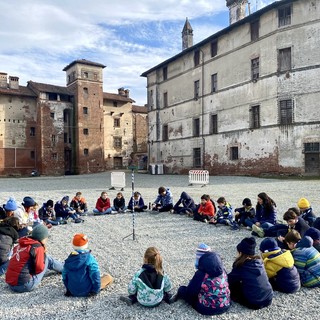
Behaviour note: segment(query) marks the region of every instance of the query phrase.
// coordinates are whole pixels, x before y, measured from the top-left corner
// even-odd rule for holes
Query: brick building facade
[[[139,148],[127,147],[135,139],[137,126],[132,124],[136,121],[136,114],[140,114],[138,128],[147,128],[146,107],[133,107],[134,100],[130,99],[128,89],[126,98],[120,89],[118,94],[103,93],[103,73],[104,65],[83,59],[74,61],[63,69],[66,73],[66,87],[59,86],[29,81],[26,87],[20,86],[18,77],[9,77],[9,81],[6,73],[0,73],[0,175],[30,175],[32,170],[36,170],[43,175],[53,175],[76,174],[100,172],[107,169],[124,168],[130,164],[129,158],[135,157],[135,153],[147,155],[146,143],[147,139],[147,134],[139,140]],[[109,123],[115,123],[118,115],[109,111],[111,107],[125,102],[126,107],[120,110],[126,120],[123,124],[123,131],[116,133],[119,138],[128,141],[120,146],[110,140],[110,128]]]

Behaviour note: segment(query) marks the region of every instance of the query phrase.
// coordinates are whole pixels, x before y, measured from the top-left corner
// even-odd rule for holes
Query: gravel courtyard
[[[138,305],[128,306],[119,300],[119,296],[127,293],[127,285],[132,276],[141,266],[145,249],[150,246],[158,247],[163,257],[165,272],[169,274],[175,290],[182,284],[187,284],[193,275],[195,250],[200,242],[205,242],[222,257],[225,267],[229,273],[236,254],[236,246],[243,237],[251,235],[248,230],[232,231],[223,226],[217,227],[194,221],[190,218],[165,213],[155,214],[147,212],[136,214],[135,224],[136,240],[132,240],[132,217],[130,213],[118,215],[98,216],[87,215],[83,224],[69,224],[51,228],[48,246],[50,255],[63,261],[72,250],[71,239],[76,232],[86,233],[89,238],[89,245],[100,266],[101,273],[109,272],[116,280],[109,288],[93,298],[76,298],[64,296],[64,288],[60,275],[52,274],[45,277],[40,287],[33,292],[18,295],[9,291],[4,281],[4,275],[0,279],[0,298],[1,302],[0,319],[87,319],[203,319],[209,317],[203,317],[182,301],[169,305],[163,303],[156,308],[148,309]],[[188,186],[188,176],[176,175],[153,175],[136,173],[134,177],[134,189],[142,194],[146,204],[154,200],[159,186],[169,186],[176,202],[182,191],[186,191],[198,203],[202,194],[207,193],[215,200],[222,195],[235,207],[241,206],[242,198],[249,197],[255,204],[258,192],[266,192],[277,204],[279,220],[288,207],[296,206],[299,197],[306,197],[311,203],[315,213],[319,216],[320,206],[320,180],[274,179],[216,176],[210,177],[210,184],[204,187],[198,186]],[[0,202],[4,204],[9,196],[14,196],[19,204],[25,196],[32,196],[40,205],[48,199],[59,200],[65,195],[74,196],[77,191],[82,192],[92,210],[101,191],[107,191],[112,202],[118,190],[108,190],[111,186],[110,171],[100,174],[58,177],[0,178]],[[256,311],[246,309],[235,303],[231,307],[227,313],[211,318],[220,319],[316,319],[318,315],[320,296],[320,289],[302,289],[298,293],[291,295],[276,292],[271,307]],[[123,192],[127,203],[132,193],[132,177],[130,171],[126,175],[126,186]]]

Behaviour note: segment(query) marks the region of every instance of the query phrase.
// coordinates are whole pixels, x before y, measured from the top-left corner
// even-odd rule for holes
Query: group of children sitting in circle
[[[222,197],[218,199],[218,210],[208,195],[202,195],[200,204],[196,206],[193,200],[186,192],[182,192],[179,201],[173,206],[172,194],[168,188],[160,187],[157,198],[151,206],[152,211],[185,214],[201,221],[214,224],[224,224],[230,226],[235,230],[243,226],[252,231],[252,235],[265,238],[260,245],[260,254],[256,255],[256,241],[254,237],[246,237],[236,247],[238,254],[229,273],[225,269],[219,255],[202,242],[196,250],[195,266],[196,272],[187,286],[180,286],[176,293],[172,293],[172,286],[169,276],[163,271],[162,258],[158,249],[150,246],[145,253],[142,267],[133,277],[128,286],[128,295],[119,298],[129,305],[137,302],[144,306],[151,307],[159,305],[162,300],[170,304],[182,298],[201,314],[208,315],[221,314],[228,310],[232,300],[252,309],[259,309],[269,306],[272,302],[274,290],[286,293],[293,293],[299,291],[301,285],[305,287],[320,287],[320,242],[319,219],[315,216],[307,199],[301,198],[298,202],[298,208],[289,208],[282,217],[287,223],[276,223],[276,203],[265,193],[259,193],[256,208],[253,207],[250,199],[244,198],[242,207],[235,209],[233,218],[231,205]],[[67,296],[78,296],[83,297],[95,295],[114,281],[110,274],[101,276],[98,264],[88,247],[88,237],[84,234],[76,234],[72,240],[74,250],[63,263],[47,255],[48,226],[71,218],[75,221],[88,213],[86,202],[79,191],[71,202],[76,202],[69,206],[67,196],[55,204],[49,200],[37,211],[35,201],[30,197],[24,197],[22,207],[18,207],[14,199],[10,198],[4,206],[5,218],[0,224],[0,275],[5,274],[5,280],[11,290],[18,292],[26,292],[34,290],[39,284],[48,269],[61,273]],[[135,192],[126,207],[111,207],[106,192],[102,192],[93,211],[95,214],[120,213],[128,209],[142,212],[147,208],[140,194]],[[123,194],[118,193],[114,203],[124,204]],[[60,206],[69,208],[65,216],[58,215]],[[26,217],[33,222],[32,229],[28,223],[24,224]],[[54,210],[56,214],[55,220],[49,213]]]

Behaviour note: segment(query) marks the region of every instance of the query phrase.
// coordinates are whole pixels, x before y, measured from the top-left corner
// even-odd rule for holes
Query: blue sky
[[[187,16],[193,28],[194,44],[228,26],[229,22],[228,10],[225,0],[164,0],[160,1],[148,0],[39,0],[11,0],[0,2],[0,72],[5,72],[9,75],[20,77],[20,85],[26,86],[28,80],[58,85],[65,86],[65,73],[61,70],[72,61],[78,59],[85,59],[101,63],[107,66],[104,70],[104,92],[117,93],[117,88],[124,87],[130,90],[130,97],[135,100],[137,105],[144,105],[146,101],[146,79],[139,76],[145,71],[181,51],[181,32]],[[251,0],[251,7],[253,11],[273,2],[275,0]]]

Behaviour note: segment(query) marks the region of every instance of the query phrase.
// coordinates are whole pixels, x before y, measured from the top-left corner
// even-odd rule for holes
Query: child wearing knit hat
[[[300,277],[298,272],[294,264],[294,260],[290,250],[282,250],[278,245],[277,241],[273,238],[266,238],[260,243],[260,248],[261,254],[268,277],[273,289],[281,292],[288,293],[292,293],[297,292],[300,288]]]
[[[18,245],[14,248],[12,258],[11,256],[6,274],[6,282],[12,290],[19,293],[32,291],[39,286],[45,274],[48,269],[61,273],[63,268],[63,264],[49,255],[47,253],[48,228],[44,224],[39,224],[33,228],[31,235],[28,237],[23,237],[19,239]]]
[[[198,312],[203,315],[215,315],[224,313],[230,308],[230,293],[227,276],[226,272],[221,259],[219,255],[212,251],[208,245],[201,243],[197,249],[196,254],[196,266],[197,270],[187,286],[180,286],[174,301],[181,299],[185,300],[188,303]]]
[[[63,282],[66,288],[66,296],[71,296],[84,297],[96,295],[103,289],[104,289],[113,282],[113,278],[108,274],[101,277],[98,264],[88,248],[88,239],[87,235],[78,233],[74,235],[72,242],[74,250],[65,261],[64,267],[62,273]]]
[[[211,248],[207,245],[204,243],[200,243],[197,249],[196,250],[195,268],[196,269],[198,269],[199,261],[199,260],[203,254],[204,254],[211,251]]]
[[[300,212],[300,216],[308,223],[310,227],[312,227],[316,219],[316,218],[315,214],[314,214],[309,201],[305,198],[300,198],[297,204],[299,208]]]
[[[254,237],[246,237],[237,246],[238,256],[234,262],[232,271],[228,274],[228,278],[231,294],[231,299],[251,309],[260,309],[268,306],[272,303],[273,293],[272,287],[268,280],[268,277],[265,270],[263,262],[259,256],[255,255],[256,242]]]

